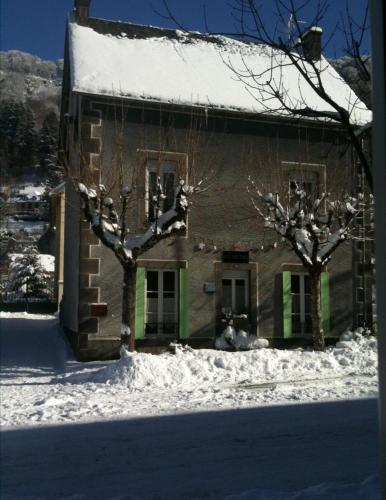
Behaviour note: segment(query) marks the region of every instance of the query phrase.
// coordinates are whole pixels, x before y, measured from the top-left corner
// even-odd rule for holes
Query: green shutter
[[[144,338],[145,324],[145,268],[139,267],[138,266],[136,274],[136,296],[135,319],[135,338],[140,339]]]
[[[189,292],[188,273],[188,269],[180,269],[179,274],[179,333],[180,339],[188,338],[189,334],[189,324],[188,320],[189,306]]]
[[[321,275],[321,304],[322,322],[324,334],[326,336],[328,336],[330,332],[330,312],[329,289],[329,273],[324,271]]]
[[[282,273],[282,280],[283,302],[283,334],[284,338],[288,338],[292,336],[292,308],[291,285],[291,274],[288,270]]]

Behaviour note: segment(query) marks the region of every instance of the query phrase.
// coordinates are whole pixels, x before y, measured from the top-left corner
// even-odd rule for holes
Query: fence
[[[7,311],[47,312],[53,312],[57,310],[56,293],[55,281],[53,275],[45,281],[45,293],[38,297],[28,296],[22,292],[7,292],[8,279],[8,275],[3,273],[0,277],[0,310]]]

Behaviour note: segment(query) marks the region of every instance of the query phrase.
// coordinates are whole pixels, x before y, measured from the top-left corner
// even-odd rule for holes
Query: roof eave
[[[150,109],[157,110],[161,107],[179,113],[210,113],[212,117],[227,117],[231,119],[240,119],[259,122],[270,121],[268,122],[282,124],[284,123],[293,125],[296,122],[299,126],[316,127],[326,126],[341,130],[343,126],[339,122],[331,120],[321,120],[288,115],[281,115],[272,113],[252,112],[247,110],[215,107],[200,105],[198,104],[194,105],[174,103],[161,101],[154,99],[138,99],[133,97],[123,96],[113,96],[106,94],[91,93],[73,88],[72,93],[89,98],[93,97],[99,100],[105,100],[121,102],[124,101],[129,107],[138,108],[142,108],[146,106]],[[360,127],[363,125],[357,124],[353,124],[354,127]]]

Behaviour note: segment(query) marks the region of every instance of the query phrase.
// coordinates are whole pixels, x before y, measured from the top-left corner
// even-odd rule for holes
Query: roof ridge
[[[224,45],[224,39],[241,43],[248,45],[250,42],[236,38],[233,38],[228,35],[214,34],[196,31],[188,31],[176,28],[168,28],[131,22],[127,21],[105,19],[103,18],[90,17],[87,22],[87,26],[103,34],[109,34],[117,36],[123,33],[132,38],[137,38],[164,37],[181,41],[185,38],[185,41],[196,40]]]

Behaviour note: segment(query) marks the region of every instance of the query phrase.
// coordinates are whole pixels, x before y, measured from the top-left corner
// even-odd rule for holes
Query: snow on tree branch
[[[352,225],[360,210],[361,197],[356,198],[346,195],[341,200],[331,201],[329,193],[323,193],[320,197],[314,198],[297,185],[293,193],[289,195],[288,202],[284,207],[280,200],[279,194],[268,193],[262,194],[252,179],[248,191],[250,192],[252,204],[259,216],[263,218],[265,227],[270,228],[289,242],[305,267],[310,268],[321,268],[327,264],[336,248],[344,241],[352,237]]]
[[[78,188],[83,204],[83,212],[93,231],[103,244],[113,251],[122,265],[135,262],[139,255],[151,248],[158,242],[174,233],[181,231],[186,227],[186,219],[189,203],[189,196],[197,190],[181,180],[176,188],[172,205],[168,210],[162,212],[162,203],[165,197],[160,179],[158,178],[155,192],[152,198],[154,210],[154,220],[150,221],[146,230],[141,234],[132,235],[126,225],[126,219],[128,207],[128,200],[131,193],[130,189],[125,187],[121,190],[120,197],[122,210],[118,216],[113,199],[106,195],[106,188],[100,184],[97,191],[94,187],[88,187],[82,183],[78,183]]]

